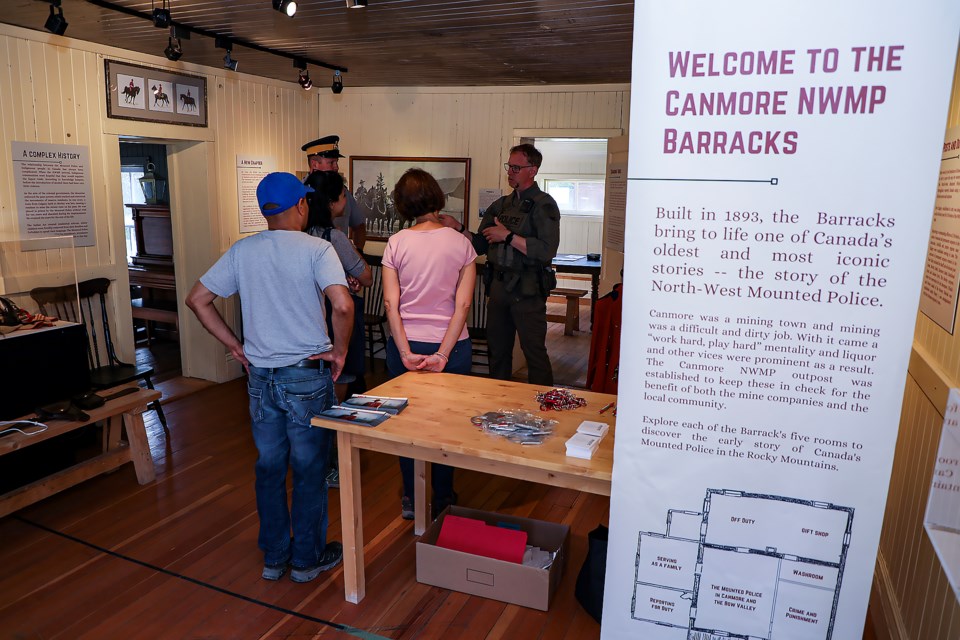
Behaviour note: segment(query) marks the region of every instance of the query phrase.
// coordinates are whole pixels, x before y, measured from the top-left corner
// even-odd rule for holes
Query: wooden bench
[[[589,292],[585,290],[565,288],[555,288],[550,293],[551,296],[566,298],[566,307],[565,314],[547,314],[547,320],[551,322],[563,323],[565,325],[564,330],[564,335],[573,335],[575,331],[579,331],[579,299],[585,296]]]
[[[136,388],[135,392],[109,401],[100,408],[85,411],[90,418],[81,421],[57,420],[48,421],[46,430],[37,432],[39,427],[23,423],[0,427],[0,432],[15,427],[36,435],[26,435],[14,431],[0,437],[0,458],[4,455],[97,422],[104,421],[103,453],[31,483],[0,495],[0,517],[27,506],[86,480],[119,467],[127,462],[133,461],[138,482],[142,485],[155,480],[155,471],[142,414],[147,409],[147,405],[160,397],[160,391]],[[98,392],[102,397],[118,391],[121,387]],[[121,425],[126,433],[126,440],[122,440]]]
[[[146,324],[146,330],[148,345],[152,342],[151,322],[159,322],[173,325],[176,331],[179,331],[179,322],[178,313],[174,303],[170,304],[164,304],[142,299],[133,299],[131,302],[131,314],[134,319],[144,320]]]

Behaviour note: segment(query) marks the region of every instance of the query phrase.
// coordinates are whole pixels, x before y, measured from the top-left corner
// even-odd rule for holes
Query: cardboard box
[[[548,611],[549,603],[560,582],[566,561],[569,526],[455,506],[451,506],[431,525],[416,544],[417,578],[418,582],[520,605],[544,611]],[[517,526],[528,534],[528,544],[557,553],[554,561],[549,569],[540,569],[438,547],[436,543],[444,518],[448,514],[478,519],[490,524],[506,523]]]

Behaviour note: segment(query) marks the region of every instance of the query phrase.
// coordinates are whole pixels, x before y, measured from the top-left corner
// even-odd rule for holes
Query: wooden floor
[[[343,602],[342,572],[338,569],[307,585],[264,582],[259,575],[262,559],[256,548],[257,521],[252,482],[255,453],[249,435],[245,382],[240,380],[199,391],[165,405],[170,432],[167,438],[149,413],[148,430],[158,475],[156,482],[140,487],[130,465],[113,474],[99,477],[1,520],[0,628],[5,638],[227,638],[373,637],[398,638],[598,638],[600,628],[572,599],[573,573],[584,558],[587,532],[607,517],[608,499],[470,472],[458,473],[457,486],[462,505],[564,523],[571,525],[569,572],[549,614],[422,585],[415,581],[415,541],[411,523],[399,518],[400,483],[398,466],[393,458],[377,454],[362,456],[368,592],[359,606]],[[330,538],[340,537],[338,491],[330,491]],[[335,628],[344,624],[376,635],[362,636]]]
[[[203,639],[294,638],[413,638],[588,640],[599,638],[599,627],[573,598],[575,576],[585,556],[587,532],[608,520],[609,499],[475,472],[458,472],[456,482],[461,505],[568,524],[571,528],[567,571],[549,612],[541,612],[419,584],[415,579],[415,539],[411,522],[399,518],[400,477],[395,458],[368,452],[361,454],[367,596],[358,606],[344,602],[342,570],[337,569],[306,585],[260,579],[262,557],[256,547],[257,523],[253,489],[253,466],[256,454],[250,437],[245,383],[242,379],[214,387],[171,381],[165,383],[189,390],[163,402],[170,430],[166,435],[152,413],[145,414],[157,481],[140,487],[131,466],[91,480],[0,521],[0,638],[150,638]],[[573,364],[587,360],[581,336],[567,337],[552,335],[550,351],[558,384],[580,379]],[[340,538],[338,490],[330,491],[330,539]],[[373,385],[382,377],[382,360],[370,380]]]

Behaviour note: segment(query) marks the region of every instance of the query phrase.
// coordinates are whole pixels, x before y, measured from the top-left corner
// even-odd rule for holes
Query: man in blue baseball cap
[[[339,135],[329,135],[304,144],[301,148],[307,155],[308,166],[310,171],[340,171],[338,162],[340,158],[346,157],[339,152]],[[334,219],[334,225],[350,238],[358,250],[362,253],[366,238],[366,214],[357,202],[353,194],[347,190],[347,204],[343,215]]]
[[[253,439],[259,453],[255,468],[256,503],[260,522],[258,544],[264,555],[263,579],[278,581],[290,566],[292,581],[306,583],[342,561],[342,544],[326,540],[328,518],[325,479],[332,432],[310,426],[309,419],[334,404],[333,384],[342,369],[353,323],[353,305],[340,261],[330,243],[302,232],[309,216],[305,195],[314,190],[302,184],[292,173],[277,173],[266,175],[257,187],[258,204],[267,221],[268,229],[237,241],[196,283],[185,301],[203,325],[247,369]],[[245,340],[241,343],[214,306],[215,298],[239,293]],[[335,343],[327,336],[324,296],[332,302]],[[286,481],[288,466],[293,470],[292,508],[288,508]]]

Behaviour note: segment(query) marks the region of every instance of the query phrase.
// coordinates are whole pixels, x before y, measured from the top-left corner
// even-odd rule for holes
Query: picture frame
[[[430,173],[437,180],[447,197],[445,206],[442,212],[463,222],[469,209],[471,159],[463,157],[403,157],[381,156],[351,156],[350,161],[350,189],[367,218],[366,226],[367,238],[385,240],[401,229],[411,225],[399,218],[394,209],[391,195],[397,181],[408,168],[420,168]]]
[[[202,127],[208,127],[207,92],[207,81],[205,77],[153,68],[109,59],[104,59],[107,114],[108,118]]]

